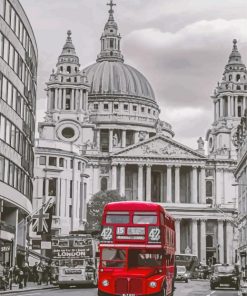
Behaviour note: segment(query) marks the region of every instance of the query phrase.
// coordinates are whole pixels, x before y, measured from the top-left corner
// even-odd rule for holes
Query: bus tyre
[[[215,286],[214,285],[210,285],[211,290],[215,290]]]
[[[60,284],[59,287],[61,289],[65,289],[66,287],[66,285],[64,285]]]

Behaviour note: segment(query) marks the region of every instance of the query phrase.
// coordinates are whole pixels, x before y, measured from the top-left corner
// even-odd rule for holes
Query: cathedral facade
[[[160,110],[150,83],[138,70],[124,63],[124,57],[121,51],[121,39],[114,16],[113,5],[111,0],[108,20],[105,25],[101,40],[101,48],[95,64],[81,70],[78,57],[69,31],[61,54],[47,84],[47,110],[45,120],[39,124],[39,138],[36,143],[34,207],[38,208],[50,198],[54,203],[54,213],[52,227],[54,235],[66,234],[70,231],[84,228],[86,221],[86,204],[94,194],[102,190],[117,190],[129,200],[150,201],[162,204],[176,218],[177,253],[192,253],[198,256],[201,262],[224,262],[231,263],[235,261],[237,245],[236,221],[237,191],[232,185],[234,181],[233,171],[236,165],[236,152],[231,140],[246,103],[247,91],[245,87],[246,69],[242,62],[235,40],[222,80],[218,85],[212,98],[214,106],[214,121],[206,136],[209,146],[209,155],[205,155],[203,139],[198,139],[198,149],[194,150],[174,140],[174,133],[170,124],[159,119]]]

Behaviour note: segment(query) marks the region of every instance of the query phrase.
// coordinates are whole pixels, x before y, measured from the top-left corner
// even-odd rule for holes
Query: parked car
[[[210,279],[210,286],[212,290],[215,290],[215,288],[220,287],[231,287],[237,289],[235,290],[239,290],[240,284],[240,274],[237,268],[233,265],[224,264],[218,265],[217,263],[217,266],[214,266],[213,273]]]
[[[188,276],[187,271],[185,266],[177,266],[176,281],[186,281],[184,282],[188,283]]]

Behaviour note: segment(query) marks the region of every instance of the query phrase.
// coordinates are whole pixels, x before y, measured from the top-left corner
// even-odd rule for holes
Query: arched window
[[[61,66],[60,69],[61,72],[63,72],[63,66]]]
[[[212,197],[213,193],[213,182],[211,181],[206,181],[206,197]]]
[[[236,90],[241,90],[241,86],[237,85]]]
[[[211,247],[212,249],[213,245],[213,236],[211,235],[207,235],[206,238],[206,247]]]
[[[107,189],[107,178],[105,177],[104,176],[101,180],[101,191],[106,191]]]
[[[229,77],[229,81],[233,80],[232,79],[232,75],[230,73]]]
[[[237,83],[240,79],[240,74],[237,74],[236,77],[236,78]]]
[[[71,73],[71,67],[69,66],[67,66],[67,72],[70,73]]]

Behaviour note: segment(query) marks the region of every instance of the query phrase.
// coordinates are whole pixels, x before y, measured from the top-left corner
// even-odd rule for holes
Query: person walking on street
[[[42,262],[40,262],[37,267],[38,279],[38,285],[41,285],[42,281],[43,273],[43,267]]]
[[[15,265],[15,266],[13,270],[14,278],[14,282],[16,285],[19,281],[19,274],[20,270],[18,266],[19,265]]]
[[[25,263],[23,269],[24,284],[24,287],[28,286],[27,285],[28,280],[29,276],[30,269],[29,268],[28,263]]]
[[[38,262],[35,262],[35,264],[32,269],[33,271],[34,282],[37,283],[38,283],[38,271],[37,273]]]
[[[23,287],[23,285],[24,273],[22,269],[19,269],[19,274],[18,279],[19,289],[22,289]]]

